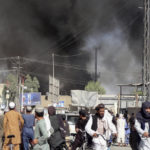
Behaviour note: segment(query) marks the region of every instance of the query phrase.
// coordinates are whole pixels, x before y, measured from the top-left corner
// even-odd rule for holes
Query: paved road
[[[111,150],[130,150],[132,149],[128,146],[129,147],[123,147],[115,146],[111,146]]]

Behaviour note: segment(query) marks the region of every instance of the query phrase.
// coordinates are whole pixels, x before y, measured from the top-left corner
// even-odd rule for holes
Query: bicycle
[[[66,142],[61,143],[58,147],[57,146],[55,150],[68,150],[68,148],[66,144]]]
[[[9,140],[9,144],[8,142],[9,148],[9,150],[13,150],[14,144],[12,144],[12,139],[15,138],[15,135],[8,135],[7,137]]]
[[[101,134],[97,134],[97,136],[101,136],[106,142],[108,149],[110,148],[111,144],[110,140],[108,140]]]
[[[79,132],[81,132],[83,139],[82,138],[83,142],[81,146],[76,149],[78,150],[92,150],[92,147],[89,147],[88,142],[87,134],[86,131],[81,131],[83,130],[79,129]],[[70,141],[70,146],[71,148],[73,144],[76,136],[78,134],[74,133],[76,134],[70,134],[73,136],[73,140]]]

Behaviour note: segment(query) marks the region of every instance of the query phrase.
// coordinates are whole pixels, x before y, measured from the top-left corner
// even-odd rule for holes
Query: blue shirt
[[[23,114],[22,116],[24,120],[24,127],[29,128],[33,128],[35,122],[35,118],[33,114]]]
[[[23,133],[22,132],[23,136],[26,136],[32,139],[33,139],[34,135],[33,128],[35,122],[35,118],[34,115],[30,114],[23,114],[22,116],[24,120]]]

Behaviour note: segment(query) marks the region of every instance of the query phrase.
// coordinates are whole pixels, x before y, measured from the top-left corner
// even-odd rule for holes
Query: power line
[[[11,72],[16,72],[16,70],[0,70],[0,73]]]
[[[82,52],[77,54],[71,55],[61,55],[55,54],[55,56],[62,57],[74,57],[79,56],[84,54],[86,52]]]
[[[65,81],[73,84],[84,85],[89,81],[82,82],[84,81],[78,80],[74,80],[70,79],[66,78],[68,79],[61,77],[56,77],[60,80]],[[28,73],[33,75],[37,75],[43,77],[48,76],[44,74],[37,73],[26,71],[21,71],[24,73]]]
[[[70,68],[82,71],[86,71],[88,70],[77,66],[73,66],[69,64],[63,64],[55,63],[55,66],[59,67],[63,67],[68,69],[69,68]],[[52,66],[52,64],[51,64],[47,61],[40,61],[35,59],[31,59],[23,57],[23,59],[27,61],[39,63],[44,65],[48,65]]]
[[[49,65],[52,66],[52,64],[51,63],[47,61],[43,61],[35,59],[32,59],[24,57],[20,57],[20,59],[24,61],[24,65],[25,64],[30,62],[37,63],[45,65]],[[88,71],[88,68],[85,68],[87,69],[77,66],[73,66],[69,64],[63,64],[55,63],[55,66],[59,67],[63,67],[69,69],[71,68],[72,69],[84,71]],[[127,71],[129,72],[114,71],[101,71],[102,74],[113,73],[127,74],[132,73],[134,73],[137,74],[142,72],[134,71],[136,72],[131,72]],[[3,59],[7,60],[5,59],[9,60],[9,57],[7,58],[0,58],[0,60],[5,60]],[[93,67],[90,67],[90,69],[94,69],[94,65]],[[18,57],[14,57],[12,58],[17,58]],[[99,66],[98,68],[100,68]],[[11,58],[13,57],[10,57]]]

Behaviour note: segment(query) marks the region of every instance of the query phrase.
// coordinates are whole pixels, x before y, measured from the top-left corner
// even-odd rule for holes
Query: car
[[[70,133],[71,134],[75,134],[76,133],[75,128],[75,126],[79,118],[79,114],[77,113],[66,113],[65,116],[66,114],[66,119],[69,125]]]

